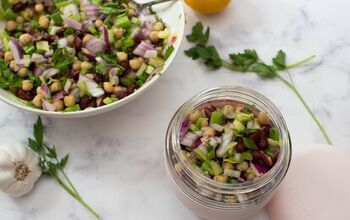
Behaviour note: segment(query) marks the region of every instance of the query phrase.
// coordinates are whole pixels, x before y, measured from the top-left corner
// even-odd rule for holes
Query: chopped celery
[[[165,31],[159,31],[158,33],[158,37],[161,39],[166,39],[170,34],[170,30],[168,29],[163,30]]]
[[[152,66],[148,65],[145,71],[148,75],[149,74],[154,73],[152,72],[156,69]]]
[[[117,17],[116,22],[116,27],[121,28],[127,29],[131,27],[132,24],[127,15],[121,17]]]
[[[269,131],[269,138],[278,142],[279,140],[279,133],[277,129],[275,128],[270,128]]]
[[[55,25],[62,25],[63,21],[63,20],[59,11],[56,12],[51,15],[51,19],[54,21]]]
[[[154,57],[156,58],[150,58],[149,60],[149,64],[155,67],[159,67],[163,65],[164,65],[164,60],[158,57]]]
[[[170,57],[174,50],[174,46],[172,45],[171,45],[168,47],[167,48],[164,53],[164,60],[166,60]]]
[[[128,37],[124,39],[122,43],[122,47],[125,52],[129,47],[135,46],[134,45],[135,43],[133,38],[129,37]]]
[[[253,114],[244,113],[240,112],[242,113],[238,113],[236,116],[236,119],[241,122],[243,123],[253,121],[254,117]]]
[[[115,95],[110,96],[112,97],[105,97],[107,98],[103,99],[103,103],[107,105],[117,101],[118,100]]]
[[[235,119],[233,123],[233,126],[235,130],[239,133],[243,132],[245,129],[245,127],[243,123],[236,119]]]
[[[24,55],[23,58],[24,62],[24,66],[27,67],[29,67],[31,60],[31,56],[29,55]]]
[[[71,112],[80,111],[81,110],[79,105],[77,104],[74,105],[66,108],[65,108],[64,112]]]
[[[147,67],[148,66],[144,63],[143,63],[136,73],[136,76],[139,77],[144,73]]]
[[[210,124],[215,124],[222,125],[224,116],[222,112],[220,111],[215,111],[213,112],[212,112],[210,120]]]
[[[209,174],[213,175],[217,175],[221,174],[223,170],[221,166],[216,162],[211,160],[209,163],[211,168],[212,173],[209,172]]]
[[[53,26],[49,28],[49,34],[52,35],[56,35],[57,31],[62,28],[57,26]]]
[[[79,91],[79,95],[80,97],[87,96],[91,96],[91,93],[90,95],[88,87],[86,83],[82,81],[79,81],[78,84]]]
[[[204,162],[203,162],[200,168],[201,168],[202,171],[208,173],[212,173],[212,170],[210,165],[208,164],[210,163]]]
[[[7,20],[15,20],[17,16],[16,13],[15,14],[11,8],[9,8],[5,11],[4,12],[2,19]]]
[[[36,43],[36,47],[38,50],[42,50],[47,52],[47,51],[51,50],[50,49],[48,41],[40,41]]]
[[[136,25],[140,25],[141,23],[139,19],[137,17],[133,17],[131,20],[132,23]]]
[[[0,29],[0,38],[4,46],[6,51],[9,51],[10,50],[9,43],[9,37],[4,29]]]
[[[208,152],[207,156],[208,160],[210,160],[214,158],[215,156],[215,148],[213,146],[209,145],[207,148]]]
[[[207,157],[200,149],[197,148],[192,151],[196,154],[196,156],[202,161],[207,161],[208,160]]]
[[[122,77],[121,80],[121,84],[124,86],[129,87],[133,85],[135,81],[135,80],[130,77],[126,76],[124,77]]]
[[[88,28],[89,31],[93,34],[95,34],[97,32],[96,28],[92,25],[91,24]]]
[[[201,128],[202,127],[206,127],[208,124],[208,118],[199,118],[198,120],[197,118],[196,125]]]
[[[251,152],[247,151],[246,151],[242,153],[241,152],[240,162],[242,162],[246,160],[250,161],[254,160],[253,159]]]
[[[189,128],[191,131],[195,132],[200,130],[195,124],[191,124]]]

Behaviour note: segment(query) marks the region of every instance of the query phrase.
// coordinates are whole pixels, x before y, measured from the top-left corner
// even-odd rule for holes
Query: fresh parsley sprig
[[[323,127],[301,94],[295,86],[291,75],[289,69],[302,65],[316,57],[313,55],[308,57],[298,62],[291,64],[286,64],[286,53],[280,49],[272,60],[271,64],[267,64],[260,58],[255,50],[247,49],[240,53],[235,53],[229,54],[230,61],[223,60],[214,45],[208,45],[208,43],[210,32],[210,27],[205,28],[201,22],[197,22],[192,29],[192,33],[186,36],[188,41],[197,44],[184,52],[185,54],[194,60],[201,59],[207,67],[215,70],[223,67],[236,72],[251,72],[255,73],[262,78],[269,78],[271,79],[276,78],[280,80],[290,89],[295,93],[306,109],[320,130],[327,143],[331,144],[331,140]],[[286,71],[289,79],[284,78],[278,71]]]
[[[54,178],[59,184],[64,189],[73,197],[78,201],[94,216],[98,219],[100,219],[100,215],[90,207],[82,198],[66,174],[64,168],[67,163],[69,158],[68,154],[64,157],[62,159],[58,159],[58,157],[55,146],[49,147],[44,141],[44,128],[40,116],[37,121],[34,125],[33,136],[34,134],[34,139],[28,137],[28,145],[39,157],[39,164],[41,168],[43,173]]]

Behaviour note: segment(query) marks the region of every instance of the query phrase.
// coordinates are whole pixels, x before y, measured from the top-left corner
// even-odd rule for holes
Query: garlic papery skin
[[[33,189],[35,183],[41,175],[41,168],[39,165],[39,159],[37,155],[29,148],[22,144],[8,144],[0,146],[0,190],[14,197],[19,197],[28,193]]]

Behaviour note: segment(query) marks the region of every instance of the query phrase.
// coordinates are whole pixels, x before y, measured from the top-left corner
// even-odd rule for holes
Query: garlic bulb
[[[35,183],[41,175],[41,169],[39,165],[39,159],[37,155],[33,153],[33,151],[24,145],[20,144],[12,144],[10,145],[4,145],[0,147],[0,190],[12,196],[17,197],[21,196],[30,192],[33,188]]]

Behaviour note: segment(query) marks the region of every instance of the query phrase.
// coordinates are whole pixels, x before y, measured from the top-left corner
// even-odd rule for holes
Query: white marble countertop
[[[262,80],[253,74],[242,75],[223,70],[211,72],[198,62],[193,61],[183,55],[183,50],[190,46],[184,41],[180,52],[166,75],[142,96],[125,106],[113,112],[91,118],[62,120],[45,118],[47,140],[56,146],[61,154],[70,153],[71,159],[67,167],[68,174],[88,203],[100,213],[104,220],[121,219],[125,220],[144,219],[161,220],[198,219],[181,204],[170,190],[163,161],[164,140],[166,128],[173,114],[182,103],[198,92],[212,86],[238,84],[257,89],[271,99],[282,111],[289,127],[295,149],[299,144],[312,143],[325,143],[319,131],[299,101],[283,84],[275,80]],[[315,53],[318,57],[310,64],[292,71],[296,83],[329,133],[335,145],[349,150],[350,134],[349,130],[350,118],[347,112],[350,108],[350,74],[349,59],[350,49],[349,0],[329,1],[305,0],[235,0],[225,12],[214,16],[204,16],[195,14],[187,9],[187,33],[197,20],[201,20],[212,27],[212,41],[223,55],[246,48],[256,48],[268,61],[280,49],[284,49],[293,61]],[[60,188],[52,179],[41,178],[32,194],[15,200],[0,192],[0,218],[4,220],[83,220],[92,219],[85,209]],[[36,116],[18,110],[0,102],[0,143],[23,142],[31,135],[33,122],[36,120]],[[268,220],[267,214],[263,211],[249,220]]]

